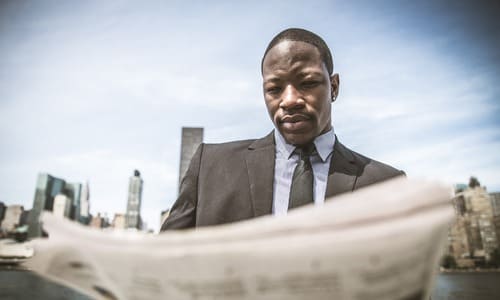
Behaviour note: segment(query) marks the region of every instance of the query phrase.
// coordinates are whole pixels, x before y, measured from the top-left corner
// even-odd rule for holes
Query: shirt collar
[[[332,126],[331,130],[315,138],[314,143],[319,156],[324,163],[332,152],[333,152],[335,140],[335,134]],[[277,154],[284,158],[289,159],[292,155],[296,147],[293,145],[287,143],[281,133],[276,129],[274,132],[276,144],[276,148]]]

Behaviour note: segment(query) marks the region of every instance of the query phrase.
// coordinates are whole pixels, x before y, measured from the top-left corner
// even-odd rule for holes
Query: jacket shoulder
[[[228,142],[215,144],[203,144],[203,155],[218,155],[229,154],[246,153],[246,150],[266,149],[269,147],[274,147],[274,138],[273,131],[266,136],[262,138],[258,139],[251,139],[235,141]]]
[[[248,147],[256,140],[254,139],[250,139],[248,140],[243,140],[235,141],[220,143],[209,143],[203,144],[203,149],[204,153],[208,152],[212,153],[223,152],[221,153],[228,152],[232,152],[244,150],[248,149]]]
[[[356,182],[356,188],[362,187],[371,184],[379,182],[399,176],[405,176],[404,172],[393,167],[387,164],[376,160],[349,149],[344,146],[345,150],[348,151],[352,159],[358,167],[358,172]]]

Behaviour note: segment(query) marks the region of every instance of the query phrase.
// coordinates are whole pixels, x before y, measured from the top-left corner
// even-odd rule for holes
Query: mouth
[[[282,123],[296,123],[310,120],[310,117],[306,116],[308,115],[301,114],[295,114],[291,115],[286,115],[282,117],[279,118],[279,122]]]
[[[282,117],[279,118],[279,123],[282,128],[286,131],[293,132],[297,131],[301,131],[307,129],[309,122],[312,119],[308,116],[303,114],[294,114],[292,115],[286,115]]]

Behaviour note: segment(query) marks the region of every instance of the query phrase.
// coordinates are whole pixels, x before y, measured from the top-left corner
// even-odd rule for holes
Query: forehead
[[[315,69],[315,71],[327,72],[326,67],[322,59],[319,51],[315,46],[305,42],[285,40],[277,44],[269,50],[263,61],[263,76],[265,77],[270,74],[275,73],[285,72],[304,71],[305,68],[310,69]]]

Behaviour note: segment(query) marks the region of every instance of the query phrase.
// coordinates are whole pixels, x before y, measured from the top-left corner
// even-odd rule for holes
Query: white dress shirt
[[[275,130],[275,149],[276,153],[275,160],[275,166],[273,190],[273,215],[286,215],[288,210],[290,189],[294,170],[299,160],[299,155],[293,153],[296,147],[294,145],[288,144],[278,130]],[[310,157],[310,160],[314,175],[314,184],[313,188],[314,200],[315,205],[321,205],[324,203],[327,181],[331,158],[333,154],[335,139],[335,135],[333,129],[317,137],[314,142],[316,148],[317,154]]]

